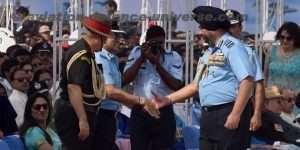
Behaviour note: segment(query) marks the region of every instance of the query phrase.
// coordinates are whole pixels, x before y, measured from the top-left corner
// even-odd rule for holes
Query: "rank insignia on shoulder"
[[[233,42],[230,40],[226,40],[224,43],[227,48],[232,48],[230,47],[234,46],[234,42]]]
[[[283,132],[283,129],[281,125],[279,124],[274,124],[274,127],[276,131]]]
[[[85,56],[82,56],[80,59],[84,61],[87,61],[90,65],[91,63],[91,62],[89,58]]]
[[[172,66],[177,69],[180,69],[181,67],[181,65],[177,65],[173,64]]]
[[[127,62],[130,62],[134,60],[134,58],[129,59],[128,57]]]

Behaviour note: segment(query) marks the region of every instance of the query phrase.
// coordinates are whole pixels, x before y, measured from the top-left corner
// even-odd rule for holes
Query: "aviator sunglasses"
[[[49,108],[48,104],[36,104],[38,105],[33,105],[33,109],[37,110],[41,110],[42,106],[44,110],[48,110]]]

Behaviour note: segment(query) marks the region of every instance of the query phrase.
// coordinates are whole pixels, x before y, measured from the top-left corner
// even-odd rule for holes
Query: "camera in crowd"
[[[161,47],[159,43],[160,42],[154,41],[148,41],[150,42],[145,42],[142,44],[142,48],[146,48],[146,50],[149,46],[151,51],[154,55],[157,55],[159,50],[161,49]]]

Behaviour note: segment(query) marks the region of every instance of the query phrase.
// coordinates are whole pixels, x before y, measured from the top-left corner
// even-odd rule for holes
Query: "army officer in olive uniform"
[[[96,65],[94,58],[94,52],[102,48],[103,43],[106,37],[114,38],[114,36],[111,30],[111,25],[112,21],[106,15],[95,13],[81,21],[84,26],[83,37],[79,41],[75,42],[65,55],[62,61],[62,79],[60,83],[60,87],[62,91],[60,95],[63,100],[63,103],[57,111],[55,119],[55,125],[58,133],[62,141],[63,148],[73,150],[88,150],[92,149],[92,142],[99,142],[97,141],[93,141],[93,134],[96,127],[94,118],[97,113],[99,104],[105,97],[104,82],[102,72]]]

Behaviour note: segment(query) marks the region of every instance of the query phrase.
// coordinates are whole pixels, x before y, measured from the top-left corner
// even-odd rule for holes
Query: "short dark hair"
[[[10,59],[5,60],[1,66],[1,72],[4,78],[7,78],[5,74],[5,72],[9,72],[12,67],[17,66],[19,65],[19,61],[18,60],[14,58],[10,58]]]
[[[19,68],[16,69],[15,68],[10,76],[11,81],[15,80],[15,76],[16,72],[23,71],[25,72],[23,69]]]
[[[22,46],[18,45],[11,45],[13,46],[9,46],[6,51],[6,54],[9,56],[13,56],[16,50],[21,49],[22,49]]]
[[[148,41],[150,39],[157,37],[165,37],[165,32],[163,28],[159,26],[155,25],[153,26],[152,26],[147,30],[146,35],[146,39],[144,40]]]
[[[21,56],[27,55],[30,56],[30,52],[26,49],[22,48],[17,50],[16,50],[13,55],[14,58],[18,58],[16,57]]]
[[[49,69],[45,69],[44,68],[40,69],[36,70],[36,71],[33,76],[33,81],[39,82],[39,78],[41,74],[46,73],[48,73],[52,78],[52,74],[51,71]]]
[[[276,34],[275,39],[278,40],[280,39],[281,33],[284,30],[288,31],[287,32],[291,37],[294,41],[294,47],[296,48],[300,48],[300,29],[298,25],[296,23],[292,22],[285,22],[279,29]]]
[[[117,9],[117,3],[113,0],[107,0],[105,4],[109,6],[110,7],[114,7],[116,11]]]
[[[20,6],[16,11],[16,13],[25,14],[23,15],[28,16],[29,15],[29,11],[26,7],[22,6]]]

